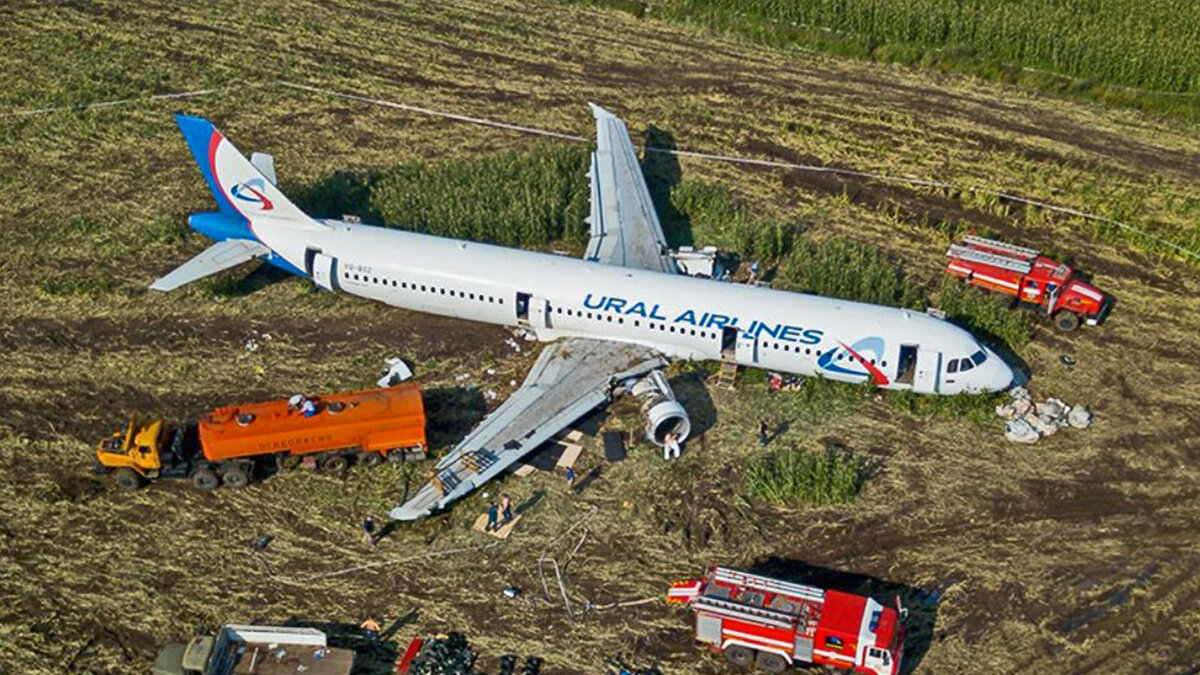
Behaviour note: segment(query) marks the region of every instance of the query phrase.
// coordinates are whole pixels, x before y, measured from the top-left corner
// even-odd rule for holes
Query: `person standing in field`
[[[764,418],[759,420],[758,431],[758,440],[760,447],[765,448],[768,444],[770,439],[769,432],[769,426],[767,420]]]
[[[663,452],[664,450],[664,460],[677,459],[681,456],[681,447],[677,435],[673,432],[667,434],[664,439]]]
[[[511,499],[508,493],[503,493],[501,497],[500,508],[502,524],[507,524],[512,520],[513,516],[511,505]]]
[[[568,490],[572,490],[574,487],[576,476],[575,472],[573,467],[567,466],[565,473],[565,477],[568,489]]]
[[[374,516],[368,515],[365,519],[362,526],[363,532],[363,539],[364,543],[373,548],[376,546],[375,532],[376,526]]]
[[[490,501],[487,513],[487,523],[485,527],[485,532],[490,532],[499,529],[498,520],[499,509],[495,501]]]

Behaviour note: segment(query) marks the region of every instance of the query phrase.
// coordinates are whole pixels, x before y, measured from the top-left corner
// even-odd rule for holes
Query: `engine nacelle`
[[[684,407],[676,400],[672,390],[661,370],[655,370],[630,386],[630,392],[641,401],[642,411],[646,421],[645,432],[647,439],[660,447],[664,445],[667,434],[674,433],[679,442],[686,440],[691,430],[690,420]]]

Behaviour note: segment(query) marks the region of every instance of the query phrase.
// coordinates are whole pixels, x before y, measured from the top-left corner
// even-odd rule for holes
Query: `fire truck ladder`
[[[1027,274],[1031,268],[1031,263],[1025,260],[1007,256],[1003,254],[986,252],[960,245],[951,245],[946,255],[950,257],[988,265],[1017,272],[1021,274]]]
[[[732,601],[703,596],[693,601],[693,608],[698,611],[706,611],[714,614],[739,620],[766,624],[777,628],[790,629],[794,628],[796,623],[796,617],[780,611],[763,607],[757,607]]]
[[[715,574],[715,581],[790,596],[817,603],[823,603],[825,599],[825,594],[823,590],[813,587],[779,580],[725,568],[717,568]]]
[[[1031,259],[1038,256],[1039,252],[1034,249],[989,239],[973,235],[968,235],[963,237],[963,241],[969,245],[984,247],[1005,252],[1017,257],[1022,257],[1027,259]]]

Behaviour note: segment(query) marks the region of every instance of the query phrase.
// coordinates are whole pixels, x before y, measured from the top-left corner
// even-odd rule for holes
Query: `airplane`
[[[437,465],[433,479],[389,514],[395,520],[414,520],[440,511],[496,476],[586,414],[627,391],[642,399],[648,439],[661,446],[672,433],[681,443],[690,432],[690,421],[661,371],[670,359],[706,360],[932,395],[1000,391],[1014,382],[1011,367],[967,331],[928,313],[682,275],[667,245],[625,124],[605,109],[590,103],[598,137],[590,164],[590,238],[582,259],[305,215],[277,187],[273,158],[257,152],[248,160],[207,119],[176,114],[177,123],[217,203],[219,210],[189,215],[189,227],[217,243],[151,285],[162,292],[258,258],[311,281],[322,290],[345,292],[405,309],[522,329],[547,344],[519,389],[490,414]]]

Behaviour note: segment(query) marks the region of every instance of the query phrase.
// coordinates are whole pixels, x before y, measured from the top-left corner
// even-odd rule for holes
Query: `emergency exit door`
[[[936,393],[941,365],[941,352],[933,350],[919,349],[917,353],[917,358],[913,382],[913,391],[917,393]]]
[[[338,289],[337,274],[337,260],[316,249],[307,249],[305,259],[306,272],[317,286],[325,290],[334,290]]]

